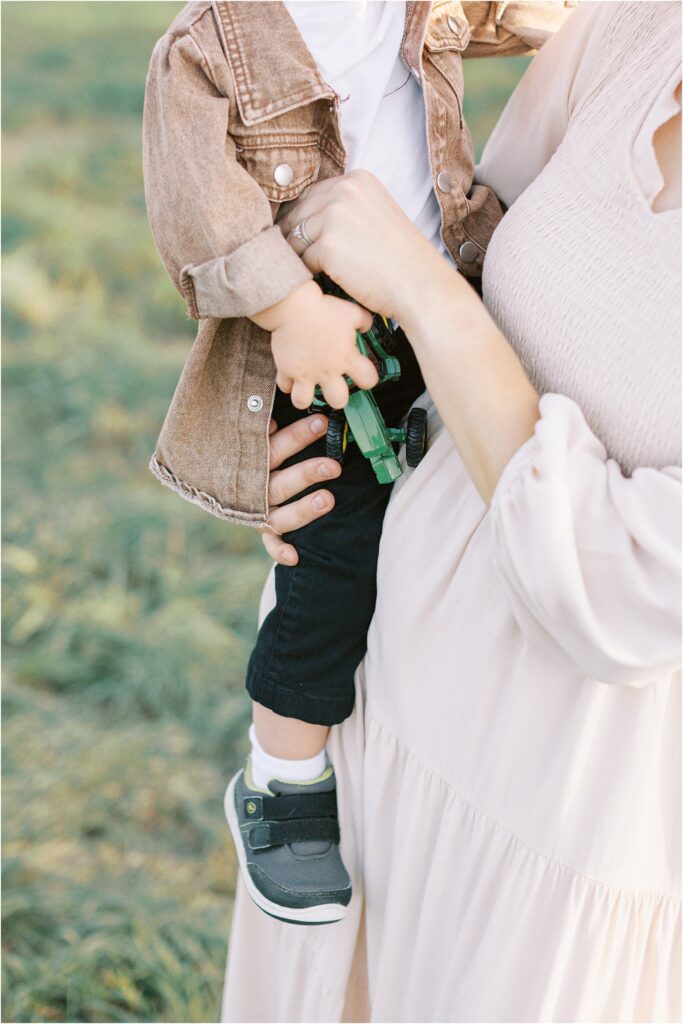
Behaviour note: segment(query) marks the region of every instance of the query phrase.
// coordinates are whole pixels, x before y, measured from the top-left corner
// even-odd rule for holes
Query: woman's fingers
[[[303,450],[324,435],[327,429],[328,420],[326,416],[317,413],[304,419],[298,420],[286,427],[271,434],[270,439],[270,468],[275,469],[292,456]]]
[[[316,242],[322,230],[323,222],[323,217],[322,213],[305,213],[306,205],[305,203],[301,205],[298,218],[291,229],[285,236],[287,241],[297,254],[301,256],[303,253],[311,244]],[[298,225],[303,225],[303,232],[309,241],[306,241],[294,234],[294,228]]]
[[[329,195],[341,179],[341,176],[326,179],[309,186],[278,221],[278,225],[286,238],[297,223],[301,223],[302,219],[313,217],[326,207]],[[309,233],[307,224],[306,232]]]
[[[276,562],[283,565],[295,565],[298,561],[298,554],[296,550],[292,545],[287,543],[280,537],[268,529],[262,531],[262,542],[269,556]]]
[[[301,258],[307,267],[314,275],[324,271],[324,254],[322,245],[318,240],[311,245],[305,248],[300,254]]]
[[[335,460],[327,458],[310,459],[284,469],[271,471],[269,479],[268,502],[271,507],[282,504],[297,494],[312,486],[339,476],[341,472],[341,467]]]
[[[282,470],[277,469],[283,462],[323,436],[327,428],[327,416],[315,414],[279,430],[274,420],[270,421],[269,428],[271,451],[268,499],[271,509],[269,517],[269,527],[262,531],[262,541],[269,555],[277,562],[284,565],[295,565],[298,561],[298,555],[294,547],[282,539],[280,535],[300,528],[330,511],[334,505],[334,496],[327,490],[318,490],[288,505],[278,506],[309,487],[341,475],[341,466],[332,459],[322,458],[312,458]]]
[[[272,531],[279,535],[287,534],[302,527],[328,513],[334,507],[334,496],[328,490],[319,490],[287,505],[277,507],[272,509],[269,516],[269,525]]]
[[[428,280],[433,251],[431,245],[396,203],[381,183],[368,171],[357,170],[312,186],[280,222],[285,236],[293,244],[312,273],[325,272],[350,295],[368,309],[401,319],[402,307],[412,308],[424,287],[418,279]],[[292,229],[301,221],[312,244],[306,246],[290,236]]]

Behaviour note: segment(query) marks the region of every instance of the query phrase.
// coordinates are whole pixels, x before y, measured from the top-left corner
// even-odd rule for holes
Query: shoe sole
[[[258,889],[249,874],[243,842],[235,807],[234,794],[237,778],[237,774],[228,785],[224,799],[224,810],[237,853],[241,875],[252,901],[262,910],[270,916],[288,923],[310,925],[334,923],[343,919],[346,915],[348,908],[340,903],[323,904],[311,907],[301,908],[283,907],[267,899]]]

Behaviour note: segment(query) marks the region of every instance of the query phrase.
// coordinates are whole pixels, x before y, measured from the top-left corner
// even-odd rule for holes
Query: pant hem
[[[247,691],[253,700],[280,715],[299,719],[309,723],[325,726],[336,725],[348,718],[353,709],[355,698],[355,690],[348,699],[335,699],[315,697],[289,690],[253,672],[248,675],[246,686]]]

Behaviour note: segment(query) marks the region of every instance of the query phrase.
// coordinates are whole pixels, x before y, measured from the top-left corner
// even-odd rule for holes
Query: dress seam
[[[602,881],[575,869],[561,860],[551,857],[532,846],[518,835],[509,827],[479,808],[460,792],[435,768],[427,763],[390,728],[378,718],[368,702],[366,706],[366,716],[374,721],[380,729],[384,730],[391,738],[427,772],[433,776],[441,783],[476,817],[511,837],[515,844],[551,866],[558,868],[575,878],[613,893],[627,897],[648,897],[679,906],[682,898],[671,894],[648,890],[627,889]]]

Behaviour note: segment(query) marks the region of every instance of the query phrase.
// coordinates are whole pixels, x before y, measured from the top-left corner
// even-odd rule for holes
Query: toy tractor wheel
[[[340,463],[343,463],[346,446],[348,425],[343,410],[331,410],[329,414],[328,428],[326,438],[326,456]]]
[[[408,419],[406,431],[406,460],[409,467],[413,468],[417,467],[423,458],[426,450],[427,430],[427,411],[420,408],[413,408],[410,412]]]

